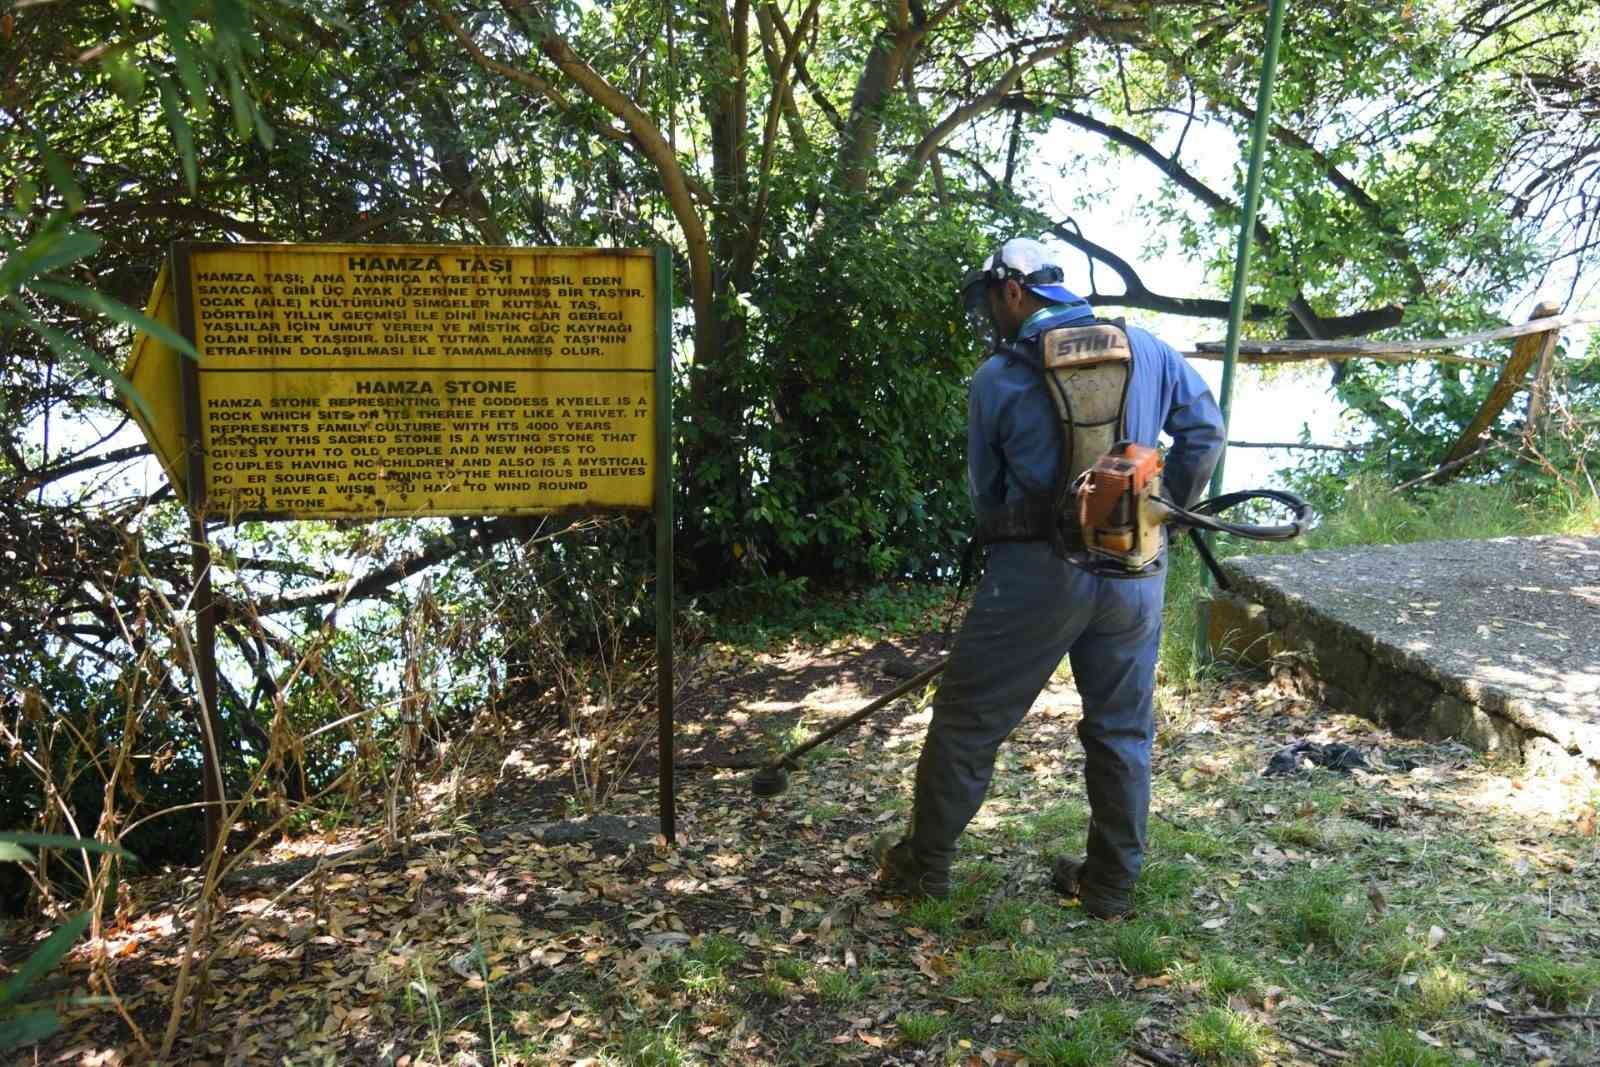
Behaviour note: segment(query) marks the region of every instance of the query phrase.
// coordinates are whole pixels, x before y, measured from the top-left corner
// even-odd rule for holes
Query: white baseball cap
[[[1063,285],[1064,272],[1057,259],[1046,246],[1036,240],[1020,237],[1008,240],[987,259],[977,274],[983,279],[995,281],[1015,279],[1041,298],[1054,303],[1080,303],[1083,299]],[[962,287],[966,288],[974,279],[970,274]]]

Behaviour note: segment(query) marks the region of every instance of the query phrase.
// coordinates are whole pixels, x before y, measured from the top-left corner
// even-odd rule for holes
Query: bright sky
[[[1105,144],[1096,136],[1057,123],[1029,174],[1055,218],[1074,217],[1085,237],[1127,258],[1150,290],[1165,295],[1228,298],[1227,289],[1205,282],[1202,269],[1177,251],[1175,231],[1169,249],[1145,208],[1156,201],[1161,176],[1149,162],[1126,154],[1089,184],[1079,175],[1055,166],[1052,161],[1099,155]],[[1229,439],[1252,442],[1296,442],[1307,427],[1312,442],[1334,444],[1360,440],[1363,435],[1331,390],[1331,367],[1325,361],[1272,369],[1268,381],[1256,367],[1239,365],[1235,378]],[[1213,188],[1243,199],[1234,174],[1244,173],[1244,161],[1232,136],[1218,127],[1197,123],[1188,131],[1183,157],[1185,166]],[[1307,453],[1281,450],[1231,449],[1226,460],[1226,491],[1274,485],[1274,473]],[[1197,342],[1224,340],[1226,321],[1130,311],[1125,316],[1181,350],[1193,350]],[[1505,310],[1508,321],[1523,321],[1540,298],[1565,296],[1571,274],[1548,279],[1542,289],[1520,294]],[[1085,295],[1091,290],[1086,256],[1046,235],[1036,235],[1062,251],[1068,286]],[[1221,362],[1197,359],[1193,364],[1220,398]],[[1120,277],[1102,265],[1094,273],[1102,293],[1123,292]],[[1586,351],[1589,330],[1580,328],[1564,335],[1569,353]],[[1598,284],[1586,287],[1592,305]],[[1171,137],[1157,142],[1158,148],[1168,149]]]

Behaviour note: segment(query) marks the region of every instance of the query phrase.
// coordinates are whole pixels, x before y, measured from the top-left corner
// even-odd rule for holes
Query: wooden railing
[[[1239,346],[1239,363],[1280,364],[1324,360],[1336,363],[1351,359],[1368,359],[1385,362],[1422,361],[1500,369],[1499,375],[1487,398],[1433,472],[1406,485],[1414,484],[1454,471],[1493,443],[1485,435],[1516,394],[1528,386],[1529,371],[1533,370],[1528,425],[1537,427],[1548,407],[1555,351],[1561,329],[1572,326],[1600,322],[1600,311],[1562,315],[1560,305],[1540,302],[1526,323],[1454,337],[1405,341],[1312,340],[1244,341]],[[1513,340],[1512,353],[1503,361],[1463,355],[1459,350],[1480,344]],[[1222,342],[1201,342],[1196,350],[1183,353],[1190,359],[1223,360]],[[1230,441],[1230,446],[1355,450],[1350,446],[1285,444],[1272,446]]]

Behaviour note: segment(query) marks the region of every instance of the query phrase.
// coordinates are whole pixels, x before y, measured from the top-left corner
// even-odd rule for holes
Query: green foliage
[[[875,583],[863,586],[832,584],[800,578],[773,578],[741,583],[696,599],[690,609],[701,622],[708,637],[751,649],[784,644],[790,641],[823,642],[849,637],[880,638],[925,632],[940,613],[948,610],[949,590],[938,584],[899,582]]]
[[[934,220],[886,219],[801,243],[799,255],[773,261],[740,311],[744,344],[724,355],[721,387],[740,399],[722,401],[728,412],[697,410],[692,390],[681,399],[691,416],[681,424],[681,449],[701,459],[678,502],[695,535],[719,545],[718,576],[737,566],[790,580],[797,578],[876,578],[954,568],[970,523],[964,475],[966,382],[977,360],[953,295],[959,268],[982,242],[971,223],[954,214]]]
[[[1401,1005],[1402,1013],[1409,1018],[1426,1022],[1431,1022],[1453,1015],[1472,995],[1468,978],[1456,968],[1445,965],[1436,965],[1419,974],[1409,996]]]
[[[811,972],[811,978],[819,997],[824,1003],[839,1007],[847,1007],[858,1002],[877,985],[877,975],[865,969],[854,973],[848,970],[824,967],[818,967]]]
[[[1197,970],[1206,996],[1211,1000],[1225,1003],[1229,997],[1246,994],[1256,987],[1258,977],[1251,964],[1234,956],[1222,954],[1206,954],[1199,962]]]
[[[1365,904],[1353,890],[1347,873],[1331,867],[1323,871],[1298,871],[1283,880],[1272,889],[1273,900],[1269,910],[1280,917],[1277,932],[1281,944],[1288,949],[1312,946],[1339,953],[1351,950],[1361,935]]]

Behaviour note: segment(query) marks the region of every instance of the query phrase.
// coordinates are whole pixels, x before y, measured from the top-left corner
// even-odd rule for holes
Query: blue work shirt
[[[1041,308],[1023,324],[1014,343],[1004,346],[979,366],[970,385],[968,419],[968,461],[969,489],[977,515],[1019,503],[1026,495],[1052,489],[1060,460],[1057,410],[1042,385],[1039,335],[1055,327],[1087,324],[1095,318],[1086,302]],[[1142,328],[1128,326],[1132,360],[1124,417],[1124,438],[1155,448],[1164,430],[1173,440],[1165,456],[1163,494],[1183,507],[1196,502],[1220,456],[1224,440],[1223,419],[1206,383],[1177,351]]]

